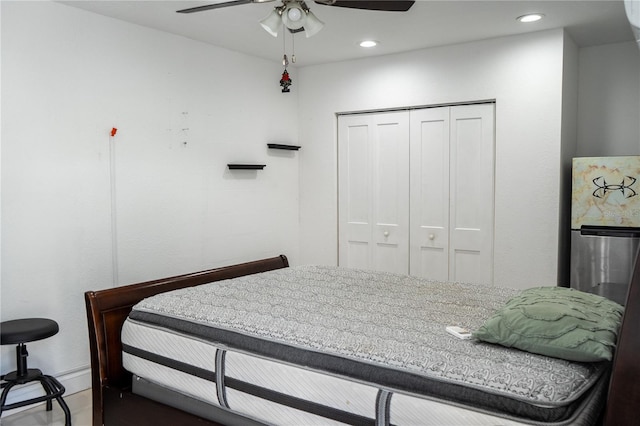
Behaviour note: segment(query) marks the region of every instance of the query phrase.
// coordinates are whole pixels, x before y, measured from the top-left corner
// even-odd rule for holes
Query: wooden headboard
[[[125,389],[131,386],[131,375],[122,366],[121,328],[133,306],[144,298],[160,293],[177,289],[288,267],[289,263],[285,255],[276,257],[167,278],[98,291],[89,291],[85,293],[85,298],[89,333],[92,385],[93,419],[94,426],[103,425],[104,391],[106,387]]]
[[[617,426],[636,425],[640,424],[640,417],[636,411],[640,403],[640,250],[635,261],[634,270],[628,291],[622,323],[618,338],[605,414],[605,426]]]

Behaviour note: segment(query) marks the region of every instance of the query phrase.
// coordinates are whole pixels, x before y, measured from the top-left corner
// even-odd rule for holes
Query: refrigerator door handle
[[[640,228],[626,227],[600,226],[584,225],[580,228],[580,235],[594,236],[617,237],[636,238],[640,238]]]

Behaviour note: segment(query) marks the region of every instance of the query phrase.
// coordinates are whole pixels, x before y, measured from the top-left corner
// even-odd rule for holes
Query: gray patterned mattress
[[[536,422],[560,422],[571,417],[608,369],[607,363],[578,363],[537,355],[471,340],[461,340],[445,332],[445,326],[456,325],[474,330],[509,299],[517,294],[519,290],[448,282],[439,282],[395,274],[316,266],[302,266],[282,269],[160,294],[144,300],[134,306],[128,321],[146,324],[242,352],[375,386],[388,392],[432,398]],[[131,349],[123,337],[126,352]]]

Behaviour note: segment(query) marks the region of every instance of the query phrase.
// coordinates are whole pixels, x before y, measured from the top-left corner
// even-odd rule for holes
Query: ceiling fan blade
[[[320,4],[340,7],[360,9],[382,11],[391,11],[404,12],[409,10],[416,1],[394,0],[316,0],[315,3]]]
[[[207,5],[178,10],[177,13],[191,13],[204,11],[214,9],[226,7],[235,6],[253,3],[259,3],[271,1],[275,0],[231,0]]]

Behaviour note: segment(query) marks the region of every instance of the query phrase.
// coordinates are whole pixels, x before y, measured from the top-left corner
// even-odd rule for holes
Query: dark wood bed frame
[[[92,400],[93,426],[106,426],[209,425],[218,424],[131,393],[132,375],[122,367],[122,355],[121,330],[124,322],[133,306],[142,299],[162,292],[288,267],[288,261],[285,255],[276,257],[167,278],[98,291],[88,291],[85,295],[89,333],[92,385]]]
[[[122,347],[120,334],[123,324],[133,305],[144,298],[166,291],[288,267],[288,259],[282,255],[276,257],[189,274],[98,291],[85,292],[88,323],[91,360],[93,426],[135,426],[168,424],[185,426],[192,425],[221,425],[131,393],[132,376],[122,366]],[[639,425],[640,415],[634,411],[640,404],[640,263],[637,259],[629,290],[624,317],[619,336],[608,396],[602,422],[607,426]]]

